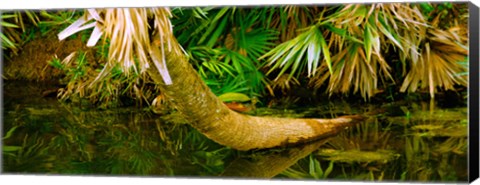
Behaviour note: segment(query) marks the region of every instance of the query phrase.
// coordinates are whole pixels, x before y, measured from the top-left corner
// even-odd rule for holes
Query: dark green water
[[[42,91],[51,87],[40,84],[29,84],[21,82],[5,82],[3,86],[3,113],[2,128],[3,136],[10,136],[3,139],[2,167],[4,173],[19,174],[106,175],[201,177],[218,177],[227,172],[232,176],[240,176],[251,169],[253,165],[267,165],[271,168],[282,161],[259,162],[265,159],[275,159],[273,156],[288,157],[289,148],[280,148],[268,150],[240,152],[214,143],[192,128],[177,114],[156,115],[146,109],[134,108],[122,108],[106,110],[98,110],[59,102],[54,98],[41,98]],[[397,102],[380,105],[352,105],[342,102],[329,102],[319,106],[275,109],[258,108],[255,114],[288,117],[334,117],[347,114],[359,114],[383,109],[383,113],[374,115],[364,123],[348,130],[331,139],[313,152],[306,154],[294,164],[288,167],[281,168],[274,178],[393,181],[436,181],[458,182],[467,180],[467,107],[439,108],[435,102]]]

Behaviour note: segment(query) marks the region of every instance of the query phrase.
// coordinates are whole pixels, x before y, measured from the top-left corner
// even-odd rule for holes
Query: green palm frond
[[[187,52],[191,58],[191,60],[195,65],[200,74],[204,78],[208,78],[211,72],[213,75],[217,75],[220,77],[224,77],[225,73],[231,76],[235,76],[234,71],[235,73],[235,68],[227,63],[223,61],[225,55],[224,50],[220,48],[216,49],[212,49],[208,47],[202,46],[197,47],[193,47]]]
[[[271,14],[267,14],[274,8],[235,8],[237,7],[209,8],[204,8],[174,9],[174,18],[171,22],[178,23],[187,23],[191,24],[187,26],[178,25],[175,30],[176,35],[180,43],[185,46],[193,65],[204,79],[221,81],[228,84],[229,82],[222,81],[229,76],[234,76],[248,82],[243,86],[247,87],[257,93],[262,91],[264,82],[263,77],[263,73],[258,70],[261,65],[257,58],[274,46],[277,39],[278,33],[271,29],[267,29],[271,19]]]
[[[256,60],[254,60],[235,51],[224,48],[223,47],[222,52],[224,55],[223,61],[230,66],[233,66],[235,73],[235,77],[246,81],[247,83],[245,85],[254,92],[261,92],[263,88],[263,77],[264,79],[263,73],[257,70]]]
[[[263,88],[263,74],[257,70],[256,63],[255,61],[235,51],[225,48],[217,48],[213,49],[205,46],[200,46],[196,47],[192,47],[188,52],[190,60],[199,73],[202,78],[209,84],[223,83],[228,84],[237,79],[246,82],[237,84],[243,88],[251,90],[254,92],[261,92]]]
[[[277,32],[273,30],[264,29],[260,28],[250,28],[245,29],[241,29],[232,33],[230,38],[228,35],[225,43],[226,47],[238,52],[243,55],[247,56],[253,60],[255,60],[263,54],[272,48],[275,44],[274,42],[277,38]]]
[[[220,79],[212,78],[204,79],[204,80],[208,86],[209,86],[213,93],[217,95],[218,96],[230,92],[247,94],[250,93],[250,87],[246,80],[243,79],[230,76],[228,76],[224,79]]]
[[[331,64],[329,48],[321,31],[318,27],[312,26],[304,32],[293,39],[279,45],[262,56],[260,59],[266,58],[269,61],[267,65],[271,67],[267,74],[272,72],[277,69],[281,69],[277,75],[277,79],[289,69],[290,69],[290,78],[294,75],[298,75],[297,70],[302,71],[306,66],[307,70],[308,76],[314,75],[317,67],[320,61],[325,61],[330,71],[331,69]],[[305,58],[308,63],[303,63]],[[324,57],[321,57],[322,53]]]
[[[173,25],[175,25],[174,33],[179,43],[184,46],[188,51],[188,48],[197,46],[196,42],[200,39],[201,35],[199,30],[204,29],[209,24],[205,24],[209,21],[209,18],[212,14],[212,7],[206,7],[186,8],[180,7],[172,9],[172,13],[173,15],[171,20]]]
[[[225,34],[230,32],[232,22],[232,18],[236,11],[236,7],[225,7],[221,8],[209,7],[202,7],[200,8],[178,8],[173,10],[174,17],[173,15],[172,23],[176,25],[175,30],[175,34],[180,44],[182,44],[188,51],[188,48],[201,45],[205,45],[212,48],[218,44],[217,42],[222,39]]]

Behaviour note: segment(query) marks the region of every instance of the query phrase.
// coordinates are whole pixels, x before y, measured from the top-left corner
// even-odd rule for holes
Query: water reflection
[[[339,179],[385,181],[467,181],[468,173],[467,159],[466,155],[467,147],[467,107],[442,109],[435,106],[434,102],[396,102],[396,103],[384,106],[373,106],[374,109],[363,107],[368,110],[379,109],[385,109],[384,113],[373,116],[364,123],[344,132],[333,138],[326,144],[321,146],[317,151],[310,154],[310,158],[305,158],[276,177],[323,179]],[[333,166],[326,176],[325,170],[330,170],[329,166]]]
[[[331,102],[315,107],[298,107],[294,109],[273,109],[259,108],[255,111],[257,115],[272,115],[286,117],[331,117],[376,111],[383,112],[372,115],[367,121],[341,133],[336,137],[295,147],[255,151],[241,152],[216,144],[189,126],[185,120],[177,113],[160,116],[139,108],[120,108],[108,110],[98,110],[83,106],[60,103],[53,98],[41,98],[42,90],[51,88],[47,85],[6,82],[4,86],[3,136],[10,136],[3,139],[2,167],[5,173],[117,175],[188,176],[270,178],[360,180],[431,181],[467,181],[467,107],[443,109],[436,107],[434,103],[399,102],[383,105],[352,105],[345,102]]]

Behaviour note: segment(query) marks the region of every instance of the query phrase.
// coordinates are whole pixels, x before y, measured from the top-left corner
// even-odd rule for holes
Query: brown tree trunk
[[[171,51],[166,51],[166,64],[173,83],[172,85],[165,85],[156,68],[149,68],[148,73],[157,84],[165,96],[167,101],[186,116],[192,126],[197,129],[209,138],[220,144],[239,150],[246,150],[276,147],[310,141],[333,136],[344,128],[362,120],[363,116],[348,116],[331,119],[304,119],[288,118],[266,117],[258,117],[240,114],[229,109],[211,91],[203,81],[191,65],[179,46],[173,44]],[[175,39],[169,43],[178,43]],[[151,62],[149,66],[155,66]]]
[[[323,139],[313,142],[299,146],[292,147],[282,150],[282,152],[270,152],[272,153],[254,155],[254,157],[246,157],[238,158],[232,161],[219,176],[228,177],[258,178],[272,178],[284,171],[291,166],[295,164],[299,160],[307,156],[318,149],[322,145],[327,142],[328,142],[329,138],[327,139]]]

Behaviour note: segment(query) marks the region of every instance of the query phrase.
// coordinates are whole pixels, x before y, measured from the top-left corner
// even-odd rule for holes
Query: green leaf
[[[211,35],[209,40],[206,45],[209,47],[213,47],[214,45],[217,41],[220,36],[225,29],[226,28],[225,24],[226,25],[228,19],[226,18],[224,18],[213,34],[214,35]]]
[[[313,159],[311,154],[309,157],[309,174],[316,179],[318,179],[317,171],[316,169],[317,167],[315,162],[317,161]]]
[[[296,59],[293,66],[291,71],[289,79],[290,78],[295,74],[295,73],[297,69],[302,62],[301,59],[302,61],[305,51],[309,48],[305,46],[296,54]]]
[[[18,127],[19,126],[15,126],[11,128],[2,139],[7,139],[11,137],[13,133]]]
[[[229,92],[221,95],[217,97],[224,102],[233,102],[231,101],[240,102],[244,102],[252,100],[246,95],[242,93]]]
[[[389,39],[402,51],[404,51],[405,50],[398,40],[398,36],[393,32],[392,31],[391,32],[392,28],[388,27],[387,23],[383,20],[383,16],[379,15],[380,18],[378,19],[380,23],[376,25],[377,29],[378,29]]]
[[[285,175],[290,178],[297,179],[302,179],[306,178],[304,174],[301,172],[295,170],[291,168],[289,168],[280,173],[284,175]]]
[[[317,179],[319,179],[324,176],[324,173],[322,168],[318,160],[314,159],[313,160],[315,172],[315,176],[313,176]]]
[[[59,59],[56,58],[52,59],[49,63],[50,65],[58,69],[62,69],[61,70],[65,68],[65,67],[61,62]]]
[[[1,17],[3,19],[14,18],[18,16],[14,14],[13,14],[2,14]]]
[[[432,5],[429,4],[431,3],[420,3],[420,6],[423,11],[427,14],[428,14],[434,9]]]
[[[312,177],[316,179],[320,179],[323,175],[323,171],[322,167],[318,161],[310,155],[310,168],[309,172]]]
[[[324,179],[328,177],[328,175],[332,172],[334,164],[334,161],[330,161],[328,168],[326,169],[323,177]]]
[[[324,55],[326,62],[327,65],[330,73],[330,74],[334,73],[332,71],[332,61],[331,61],[329,49],[327,44],[322,34],[319,34],[320,46],[321,44],[324,54]]]
[[[0,33],[0,35],[2,42],[2,48],[6,46],[8,48],[16,48],[16,44],[12,42],[9,38],[2,33]]]
[[[19,26],[15,24],[2,21],[1,23],[2,27],[19,28]]]
[[[17,151],[23,148],[19,146],[2,146],[2,151],[5,152],[12,152]]]
[[[322,28],[325,28],[332,32],[345,38],[351,41],[361,44],[364,42],[352,36],[348,35],[346,30],[344,29],[334,27],[332,24],[328,23],[324,24],[321,24]]]
[[[238,41],[236,40],[233,42],[238,43],[238,47],[245,50],[249,58],[256,59],[271,49],[271,47],[275,45],[274,42],[277,38],[277,32],[273,31],[274,30],[260,29],[255,29],[251,31],[244,34],[244,41]]]
[[[193,35],[197,34],[202,31],[204,27],[209,26],[204,32],[201,37],[197,44],[201,44],[202,43],[208,38],[210,38],[208,42],[206,43],[216,42],[220,34],[225,28],[225,24],[228,19],[228,17],[224,17],[225,13],[232,9],[226,7],[221,9],[211,21],[206,21],[200,25],[202,26],[198,28],[198,29],[194,31]],[[222,17],[222,22],[218,27],[218,22]],[[211,34],[215,29],[215,31],[211,36]],[[214,36],[217,35],[216,37]],[[206,44],[209,45],[211,44]]]

